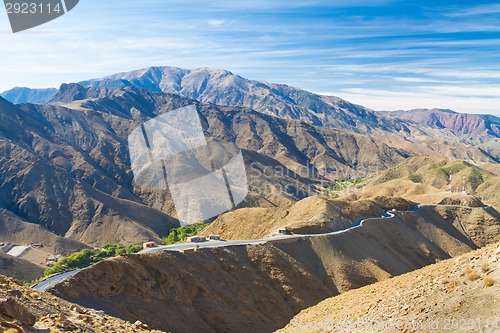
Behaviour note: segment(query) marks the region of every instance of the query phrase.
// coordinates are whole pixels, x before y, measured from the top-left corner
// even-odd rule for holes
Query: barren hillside
[[[384,205],[378,205],[376,200],[363,200],[355,201],[333,200],[320,196],[314,196],[302,200],[296,203],[292,203],[276,208],[242,208],[221,215],[202,232],[202,235],[219,234],[226,239],[258,239],[272,236],[278,229],[285,228],[294,233],[300,234],[325,233],[344,229],[353,225],[357,219],[368,217],[376,217],[384,215]],[[393,203],[389,209],[398,208],[411,209],[415,204],[405,200],[398,201],[392,198]],[[382,198],[378,198],[378,202],[382,202]]]
[[[6,242],[21,245],[28,245],[32,243],[43,245],[43,251],[57,255],[67,255],[80,250],[84,248],[88,248],[88,245],[75,240],[58,236],[39,225],[30,223],[9,211],[4,209],[0,209],[0,242]]]
[[[412,211],[417,203],[398,197],[370,196],[370,200],[345,200],[341,199],[331,200],[322,196],[318,196],[307,198],[295,203],[276,208],[245,208],[222,214],[203,231],[201,235],[219,234],[225,239],[257,239],[269,237],[284,228],[295,234],[303,234],[326,233],[345,229],[354,225],[360,218],[375,217],[380,217],[388,210],[394,209],[405,212],[396,214],[409,222],[419,219],[428,223],[462,223],[467,230],[463,233],[470,232],[471,237],[475,237],[477,228],[490,228],[485,232],[492,238],[487,241],[480,240],[481,236],[476,240],[480,246],[495,239],[500,240],[500,214],[493,208],[481,209],[482,203],[473,198],[466,196],[452,196],[448,195],[439,196],[439,203],[457,205],[464,205],[464,207],[447,206],[443,207],[422,207],[416,211]]]
[[[139,188],[135,186],[129,160],[127,138],[131,131],[145,121],[165,112],[198,102],[184,98],[132,88],[128,89],[83,88],[77,85],[64,85],[51,104],[41,105],[24,104],[17,107],[0,98],[0,207],[7,209],[21,220],[41,225],[54,234],[97,245],[112,243],[132,244],[148,240],[160,242],[172,227],[179,226],[169,193]],[[338,130],[315,127],[296,121],[279,119],[243,108],[198,104],[203,126],[208,137],[214,137],[236,143],[243,149],[252,189],[246,205],[279,205],[304,197],[317,190],[317,183],[321,177],[314,170],[327,166],[350,170],[360,164],[385,168],[400,162],[406,157],[405,153],[365,136]],[[284,190],[275,190],[278,185]]]
[[[410,158],[398,165],[382,171],[366,181],[366,186],[360,191],[356,191],[350,196],[345,197],[346,200],[367,199],[382,195],[389,196],[401,196],[409,200],[424,203],[439,203],[443,200],[452,196],[466,198],[461,194],[464,184],[467,194],[476,196],[486,203],[500,208],[500,194],[498,190],[500,181],[498,164],[488,164],[476,165],[460,160],[445,160],[438,157],[420,156]],[[451,171],[452,179],[451,185],[453,194],[448,193],[448,182]],[[475,199],[469,197],[464,203]]]
[[[161,251],[153,254],[128,255],[101,262],[82,271],[66,281],[55,286],[51,292],[64,298],[88,306],[103,310],[110,314],[132,321],[139,319],[155,328],[177,332],[269,332],[284,326],[296,313],[328,297],[417,269],[440,260],[463,254],[478,247],[461,228],[441,218],[430,221],[426,218],[408,219],[397,213],[393,219],[374,219],[366,222],[362,227],[331,236],[300,237],[253,246],[235,246],[223,248],[209,248],[183,253]]]
[[[426,332],[477,332],[494,333],[500,331],[500,242],[485,248],[462,255],[395,278],[380,282],[328,299],[313,307],[302,311],[283,329],[276,331],[281,333],[290,332],[318,333],[323,332]]]
[[[0,275],[8,276],[20,281],[27,282],[35,280],[43,276],[44,269],[40,266],[32,263],[26,260],[17,258],[6,254],[0,253]]]
[[[39,293],[29,288],[22,287],[11,279],[0,275],[0,332],[10,333],[47,332],[55,333],[64,332],[79,332],[83,333],[110,332],[130,333],[135,332],[144,332],[161,333],[158,331],[151,330],[143,324],[138,322],[130,323],[110,316],[98,311],[77,306],[47,293]]]
[[[430,126],[437,128],[447,128],[459,134],[470,135],[476,135],[490,137],[500,138],[500,119],[492,115],[485,115],[465,114],[454,112],[450,110],[432,109],[414,109],[416,110],[390,112],[391,114],[403,119],[412,120],[420,124]]]

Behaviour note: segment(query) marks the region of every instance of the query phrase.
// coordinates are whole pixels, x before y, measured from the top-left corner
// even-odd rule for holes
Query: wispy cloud
[[[0,62],[9,66],[0,67],[0,91],[16,85],[39,87],[56,86],[63,82],[76,81],[154,65],[169,65],[187,68],[206,67],[225,68],[248,78],[288,84],[315,91],[329,91],[354,98],[354,102],[364,101],[368,107],[383,109],[414,107],[420,101],[427,106],[448,102],[459,111],[469,110],[470,99],[463,103],[454,103],[453,99],[471,98],[495,113],[491,95],[500,84],[500,15],[488,15],[498,12],[500,4],[493,5],[478,1],[475,6],[459,8],[455,1],[445,0],[429,7],[412,1],[392,0],[351,0],[329,1],[312,0],[288,1],[282,0],[228,1],[175,0],[111,1],[86,0],[66,16],[36,29],[15,35],[7,32],[9,25],[5,14],[0,15],[0,42],[2,46]],[[488,89],[482,95],[477,89]]]
[[[208,21],[208,25],[214,27],[219,27],[221,26],[226,22],[223,20],[212,19]]]
[[[376,110],[395,110],[421,108],[435,108],[459,110],[463,112],[479,114],[493,114],[500,115],[498,111],[498,106],[500,102],[500,96],[489,98],[485,98],[467,94],[463,95],[447,94],[443,95],[433,89],[423,89],[415,91],[399,91],[379,89],[347,89],[344,91],[333,92],[337,95],[352,102],[367,106]]]
[[[492,4],[480,5],[474,6],[459,10],[453,11],[449,13],[446,14],[447,16],[454,17],[475,16],[480,15],[488,15],[499,14],[500,12],[500,4],[496,3],[498,4]]]

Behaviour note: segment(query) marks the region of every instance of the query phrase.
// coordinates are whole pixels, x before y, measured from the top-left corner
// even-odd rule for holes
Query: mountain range
[[[409,157],[419,155],[435,155],[477,163],[498,162],[498,156],[481,147],[461,140],[459,134],[432,124],[423,124],[370,110],[335,97],[322,96],[288,86],[248,80],[224,70],[199,69],[191,71],[170,67],[153,67],[73,84],[63,84],[46,104],[14,104],[0,98],[0,207],[18,217],[19,223],[37,223],[52,233],[90,244],[101,245],[109,242],[136,243],[146,240],[161,241],[171,228],[179,225],[169,193],[141,189],[134,184],[128,155],[127,138],[131,131],[146,121],[170,110],[192,104],[197,106],[206,136],[234,142],[242,149],[251,181],[250,195],[241,206],[276,207],[319,193],[335,178],[358,176],[395,166]],[[17,102],[29,93],[17,90],[7,94]],[[490,134],[480,130],[477,135],[491,144]],[[45,91],[45,99],[55,91]],[[37,102],[34,93],[29,101]]]
[[[415,110],[403,111],[394,111],[390,113],[398,118],[411,120],[417,123],[435,128],[449,129],[454,133],[461,135],[491,137],[500,138],[500,118],[490,115],[481,115],[458,113],[452,110],[434,109],[413,109]]]
[[[17,89],[3,94],[13,102],[0,98],[0,253],[15,247],[38,253],[30,260],[29,256],[14,259],[0,255],[0,272],[26,280],[41,272],[40,261],[48,261],[46,254],[66,255],[82,249],[101,248],[105,243],[135,244],[150,240],[162,245],[162,238],[180,225],[169,190],[144,189],[134,179],[128,145],[129,135],[147,122],[176,109],[194,105],[207,141],[218,139],[241,147],[249,184],[249,194],[241,204],[216,218],[199,235],[217,234],[229,242],[207,243],[178,251],[162,251],[123,255],[99,262],[54,285],[48,292],[34,295],[29,302],[22,291],[11,290],[19,314],[33,312],[23,327],[29,332],[36,322],[46,328],[63,324],[62,328],[100,325],[102,330],[137,331],[141,328],[180,332],[271,332],[285,326],[294,316],[328,297],[337,296],[366,285],[382,281],[499,241],[498,187],[500,151],[497,116],[462,115],[449,110],[374,111],[335,97],[323,96],[288,86],[248,80],[224,70],[205,69],[187,70],[170,67],[155,67],[77,83],[62,84],[58,90]],[[41,299],[66,320],[48,316],[35,301]],[[4,309],[14,303],[0,299],[0,326],[4,327]],[[173,159],[163,163],[177,169],[186,165]],[[279,229],[295,235],[269,239]],[[211,194],[208,188],[192,188],[193,193]],[[432,281],[448,291],[451,285]],[[249,243],[230,242],[237,239],[255,240]],[[207,159],[215,158],[217,151],[210,150]],[[118,323],[118,318],[135,324]],[[70,306],[63,299],[79,304]],[[102,311],[117,318],[104,317]]]
[[[57,93],[58,89],[54,88],[39,89],[35,89],[24,87],[16,87],[11,89],[0,94],[1,97],[15,104],[32,103],[39,104],[43,104],[49,102]]]
[[[257,190],[272,189],[264,194],[252,191],[244,205],[278,205],[310,195],[325,178],[317,173],[317,169],[325,167],[350,170],[362,165],[370,165],[376,168],[385,168],[403,161],[407,153],[365,136],[343,131],[318,127],[296,121],[276,118],[244,108],[226,107],[204,104],[176,95],[157,93],[135,88],[87,88],[74,84],[62,86],[50,104],[40,105],[29,104],[15,105],[0,99],[0,141],[0,206],[18,216],[20,223],[26,221],[39,224],[53,233],[92,244],[101,245],[109,242],[134,243],[150,240],[161,242],[160,237],[165,236],[172,227],[178,226],[169,194],[135,188],[128,153],[127,138],[131,131],[145,121],[169,110],[195,103],[203,119],[203,125],[208,137],[225,138],[236,143],[243,149],[247,166],[256,176],[252,183]],[[293,184],[283,191],[272,190],[274,185]],[[285,170],[280,174],[263,175],[262,170]]]
[[[226,106],[238,106],[247,107],[257,111],[283,118],[300,120],[314,125],[346,129],[361,133],[385,130],[404,133],[409,131],[407,120],[438,129],[448,129],[459,134],[474,134],[498,138],[500,134],[499,126],[500,119],[492,115],[482,115],[460,114],[450,110],[435,109],[431,110],[419,109],[407,111],[377,112],[362,106],[354,104],[337,97],[320,95],[286,85],[250,80],[222,69],[201,68],[190,70],[173,67],[150,67],[144,69],[120,73],[101,78],[83,81],[78,84],[85,86],[97,86],[115,88],[135,87],[157,92],[176,94],[203,102]],[[15,104],[28,103],[46,103],[58,93],[55,88],[43,89],[13,88],[0,95]]]

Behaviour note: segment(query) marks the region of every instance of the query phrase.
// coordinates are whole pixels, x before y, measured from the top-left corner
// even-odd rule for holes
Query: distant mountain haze
[[[0,97],[0,207],[17,216],[19,221],[38,224],[54,234],[97,245],[108,243],[137,243],[147,240],[161,241],[171,228],[179,225],[169,193],[140,189],[135,185],[128,155],[127,139],[131,131],[146,121],[170,110],[193,104],[197,105],[207,137],[224,139],[236,143],[243,151],[248,173],[253,176],[250,194],[242,206],[276,207],[321,192],[322,186],[337,177],[366,174],[366,169],[381,170],[395,166],[411,156],[431,155],[464,160],[476,164],[496,162],[500,159],[500,150],[496,138],[498,118],[485,116],[469,121],[465,133],[458,132],[458,121],[453,121],[457,128],[445,128],[446,116],[440,116],[439,124],[418,119],[403,119],[390,113],[379,113],[334,97],[316,95],[303,90],[283,85],[248,80],[224,70],[200,69],[190,71],[171,67],[152,67],[147,69],[114,75],[106,78],[86,81],[79,84],[63,84],[46,104],[29,104],[22,101],[41,102],[37,98],[47,99],[55,91],[13,90],[6,95],[22,104],[16,105]],[[263,174],[263,170],[277,170],[282,173]],[[471,128],[477,124],[483,126],[484,130]]]
[[[34,89],[23,87],[16,87],[12,89],[4,92],[0,94],[0,96],[14,104],[32,103],[37,104],[43,104],[48,102],[56,95],[58,90],[54,88],[40,89]]]
[[[149,240],[159,241],[173,227],[178,226],[171,199],[168,194],[135,187],[129,161],[127,139],[131,131],[142,123],[164,112],[183,106],[197,104],[202,117],[202,122],[208,137],[225,138],[238,144],[243,150],[249,174],[257,174],[251,185],[260,189],[271,189],[263,193],[253,191],[244,205],[278,205],[299,199],[321,189],[321,176],[316,173],[319,168],[329,167],[348,171],[364,165],[385,169],[402,161],[407,157],[406,153],[363,135],[313,126],[301,122],[276,118],[244,108],[226,107],[204,104],[179,96],[153,92],[132,87],[124,89],[91,87],[87,88],[73,84],[62,86],[52,103],[44,105],[25,104],[17,106],[0,99],[0,206],[19,216],[19,220],[39,224],[53,233],[92,244],[119,243],[131,244]],[[283,174],[259,176],[259,171],[272,169],[285,170]],[[271,190],[281,184],[284,191]]]
[[[437,128],[446,128],[458,134],[469,135],[473,135],[500,138],[500,118],[492,115],[482,115],[458,113],[450,110],[434,109],[413,109],[415,110],[403,111],[394,111],[390,113],[399,118],[411,120],[417,123]]]
[[[406,112],[376,112],[333,96],[323,96],[285,85],[249,80],[225,70],[205,68],[190,70],[173,67],[150,67],[145,69],[115,74],[102,78],[83,81],[79,84],[86,86],[98,86],[110,88],[119,88],[136,87],[155,92],[162,92],[176,94],[205,103],[211,103],[224,106],[244,106],[259,112],[287,119],[294,119],[314,125],[341,129],[363,134],[368,134],[389,145],[401,144],[411,154],[422,154],[429,150],[434,154],[444,150],[444,158],[460,158],[461,153],[456,153],[463,148],[458,142],[474,146],[481,150],[478,154],[486,153],[492,160],[500,161],[500,140],[498,132],[499,118],[491,115],[481,116],[475,115],[457,114],[452,111],[447,111],[448,115],[439,116],[439,121],[434,114],[429,120],[429,114],[422,116],[421,110],[414,110]],[[24,101],[21,92],[15,90],[3,93],[12,101]],[[44,103],[47,97],[43,101],[31,98],[32,103]],[[427,147],[423,150],[412,143]],[[439,139],[440,143],[436,144],[435,139]]]

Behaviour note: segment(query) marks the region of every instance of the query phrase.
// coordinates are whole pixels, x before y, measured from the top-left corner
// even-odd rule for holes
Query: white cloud
[[[224,20],[213,19],[208,21],[208,25],[209,25],[213,27],[218,27],[222,26],[225,22]]]
[[[498,4],[492,4],[475,6],[464,9],[446,14],[446,16],[455,17],[471,16],[480,15],[485,15],[496,14],[500,13],[500,4],[496,3]]]
[[[375,110],[405,110],[419,108],[433,108],[450,109],[461,112],[480,114],[492,114],[500,116],[500,96],[492,98],[487,98],[465,94],[461,96],[455,96],[451,93],[455,93],[459,90],[443,91],[436,91],[433,86],[432,89],[411,91],[392,91],[380,89],[345,89],[338,92],[324,93],[323,94],[339,96],[353,103],[359,104]]]
[[[439,80],[423,77],[396,77],[392,79],[399,82],[418,83],[449,83],[451,82],[443,80]]]

